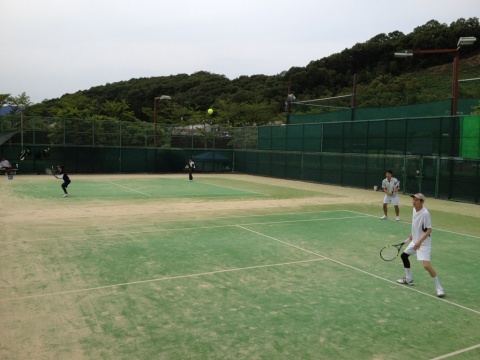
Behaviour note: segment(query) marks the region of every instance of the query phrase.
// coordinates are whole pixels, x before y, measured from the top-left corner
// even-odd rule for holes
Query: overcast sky
[[[203,71],[224,75],[231,79],[258,74],[275,75],[294,66],[304,67],[310,62],[342,51],[381,33],[389,33],[397,30],[407,34],[432,19],[448,25],[460,18],[478,17],[480,13],[480,0],[329,0],[169,0],[0,0],[0,63],[1,67],[0,94],[18,95],[24,92],[36,103],[100,85],[136,78],[173,75]]]

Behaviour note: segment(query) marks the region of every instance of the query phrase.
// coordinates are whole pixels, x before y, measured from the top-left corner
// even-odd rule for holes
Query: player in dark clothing
[[[189,160],[188,166],[189,168],[189,181],[192,181],[193,179],[193,173],[195,169],[195,164],[192,157]]]
[[[61,186],[64,192],[63,197],[68,197],[67,187],[71,182],[70,178],[69,177],[65,171],[65,166],[63,165],[58,165],[57,167],[60,174],[58,175],[54,175],[59,179],[63,179],[64,182],[63,182]]]

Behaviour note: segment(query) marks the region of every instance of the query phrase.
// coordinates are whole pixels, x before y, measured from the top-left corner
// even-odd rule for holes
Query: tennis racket
[[[49,168],[46,168],[45,170],[46,174],[50,175],[54,175],[52,176],[56,177],[53,170]]]
[[[405,245],[405,241],[398,244],[390,245],[383,247],[380,252],[380,257],[385,261],[392,261],[396,259],[400,253],[402,248]]]
[[[396,191],[397,193],[400,187],[400,182],[398,181],[397,180],[394,184],[392,194],[393,195]]]

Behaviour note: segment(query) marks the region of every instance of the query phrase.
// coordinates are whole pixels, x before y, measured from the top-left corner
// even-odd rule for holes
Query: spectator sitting
[[[2,170],[6,172],[8,175],[10,172],[11,169],[12,171],[12,166],[10,162],[6,159],[3,156],[2,159],[0,162],[0,170]]]

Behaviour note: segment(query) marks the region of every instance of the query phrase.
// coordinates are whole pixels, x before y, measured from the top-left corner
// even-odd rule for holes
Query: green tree
[[[8,104],[9,102],[10,94],[0,94],[0,108]]]
[[[436,65],[451,66],[446,72],[451,72],[452,54],[431,56],[420,54],[409,60],[394,59],[393,52],[406,49],[437,49],[454,48],[460,36],[474,36],[480,39],[480,25],[477,17],[466,19],[459,19],[449,25],[433,20],[415,28],[413,32],[405,34],[399,31],[379,34],[364,42],[327,57],[313,60],[304,67],[294,67],[272,76],[263,75],[243,76],[230,80],[223,75],[200,71],[190,75],[183,74],[127,80],[96,87],[70,95],[65,95],[59,99],[47,100],[29,107],[28,114],[48,117],[57,116],[76,118],[102,118],[153,123],[153,106],[154,98],[161,95],[169,95],[173,99],[161,104],[157,115],[162,125],[201,123],[208,108],[215,107],[215,115],[208,120],[219,126],[240,126],[254,124],[262,125],[284,120],[284,102],[288,93],[293,93],[299,101],[310,100],[352,93],[353,74],[358,74],[357,91],[365,96],[359,98],[358,106],[392,106],[405,104],[408,96],[408,103],[449,98],[449,85],[441,81],[432,81],[433,76],[421,78],[421,72]],[[471,46],[461,47],[462,69],[462,76],[465,69],[463,63],[469,55],[478,54],[480,47],[480,40]],[[476,97],[478,90],[463,83],[459,93],[464,97]],[[478,66],[471,75],[464,78],[478,77]]]
[[[30,98],[24,91],[23,93],[18,95],[19,96],[14,96],[8,95],[8,97],[4,98],[2,102],[2,106],[6,104],[10,105],[12,108],[12,113],[17,113],[22,110],[24,110],[32,104],[31,100],[30,102]],[[0,101],[2,100],[0,97]]]
[[[55,117],[72,118],[84,118],[93,117],[96,113],[96,102],[85,95],[79,92],[72,95],[66,95],[61,98],[50,110],[51,116]]]
[[[125,99],[121,99],[123,100],[107,101],[101,106],[100,115],[104,116],[104,117],[113,119],[117,119],[121,121],[128,121],[132,122],[139,121],[135,116],[133,111],[131,111],[129,105]]]

